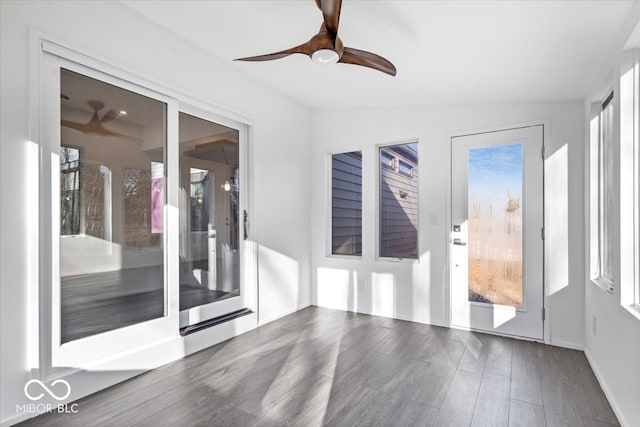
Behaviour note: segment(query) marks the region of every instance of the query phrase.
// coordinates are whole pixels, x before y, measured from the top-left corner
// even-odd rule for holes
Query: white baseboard
[[[590,355],[589,351],[585,348],[584,353],[588,362],[592,369],[611,407],[622,427],[630,427],[630,424],[626,422],[626,421],[619,406],[615,400],[612,393],[611,393],[610,389]]]
[[[551,339],[549,343],[551,345],[575,350],[584,351],[584,345],[560,340]]]
[[[305,305],[299,306],[293,309],[280,313],[276,315],[263,320],[259,320],[258,325],[258,327],[265,325],[269,323],[296,312],[304,309],[311,306],[311,304],[309,304]]]
[[[341,308],[311,304],[311,306],[315,306],[317,307],[337,310],[356,313],[393,319],[401,320],[430,325],[448,328],[450,325],[445,323],[431,320],[427,321],[421,320],[416,319],[409,316],[405,316],[400,314],[395,314],[390,316],[357,309]]]

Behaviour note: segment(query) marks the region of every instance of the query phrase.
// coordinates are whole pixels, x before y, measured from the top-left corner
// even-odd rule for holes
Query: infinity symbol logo
[[[71,390],[70,384],[66,380],[60,379],[54,380],[50,385],[52,388],[60,383],[66,386],[66,393],[61,396],[56,395],[54,392],[41,381],[37,379],[32,379],[25,384],[24,389],[24,393],[27,398],[34,401],[39,400],[44,396],[44,393],[40,393],[39,395],[35,396],[31,395],[28,390],[29,386],[33,383],[39,384],[39,386],[53,398],[59,401],[64,400],[70,396]]]

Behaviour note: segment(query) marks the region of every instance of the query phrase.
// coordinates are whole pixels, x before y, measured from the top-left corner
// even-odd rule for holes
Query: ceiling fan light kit
[[[329,49],[319,49],[312,53],[311,59],[316,63],[321,65],[337,63],[340,58],[337,52],[333,50]]]
[[[396,75],[396,68],[390,61],[373,53],[343,46],[341,39],[337,36],[342,0],[316,0],[316,4],[323,14],[323,22],[318,33],[305,43],[289,49],[264,55],[235,59],[241,61],[268,61],[283,58],[293,54],[306,54],[317,64],[343,63],[367,67],[394,76]]]

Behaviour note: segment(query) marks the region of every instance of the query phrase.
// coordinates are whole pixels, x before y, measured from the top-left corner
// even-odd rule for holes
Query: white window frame
[[[361,254],[341,254],[333,252],[333,157],[336,155],[353,153],[358,151],[361,155],[362,178],[364,179],[364,164],[365,156],[362,149],[355,148],[352,150],[348,150],[337,152],[329,152],[326,157],[327,183],[327,204],[326,202],[327,212],[326,255],[327,258],[362,259],[364,251],[364,226],[362,222],[364,221],[364,181],[361,185],[362,190],[361,213],[361,225],[360,230],[362,242]]]
[[[620,220],[621,227],[620,236],[620,250],[621,304],[640,320],[640,141],[639,135],[640,127],[640,50],[632,50],[623,53],[622,58],[620,78]]]
[[[411,139],[379,144],[375,145],[375,157],[376,185],[375,192],[376,196],[375,203],[375,222],[376,226],[375,237],[375,256],[376,261],[385,261],[407,263],[419,263],[421,251],[420,236],[421,223],[420,219],[421,213],[420,204],[420,184],[418,181],[418,213],[417,236],[417,257],[408,258],[381,256],[381,249],[382,236],[381,223],[381,188],[382,168],[388,168],[394,171],[398,171],[400,159],[396,156],[392,160],[393,165],[389,165],[381,161],[381,149],[401,145],[416,144],[420,147],[420,142],[418,138]],[[420,149],[418,151],[418,168],[420,163]],[[412,174],[411,178],[414,179],[416,174],[412,167]]]
[[[603,178],[604,159],[602,154],[604,150],[603,125],[603,114],[606,108],[614,108],[615,95],[612,88],[606,94],[601,103],[598,103],[592,111],[593,117],[590,123],[590,246],[590,280],[608,293],[613,293],[614,285],[614,278],[604,276],[602,269],[602,251],[604,238],[608,240],[610,248],[613,248],[614,236],[604,234],[603,225],[603,212],[605,201]],[[614,137],[610,143],[614,143]],[[615,118],[615,109],[613,113]],[[613,187],[610,191],[614,191]]]

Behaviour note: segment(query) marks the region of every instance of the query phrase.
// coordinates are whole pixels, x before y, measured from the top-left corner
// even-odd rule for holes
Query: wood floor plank
[[[573,404],[571,394],[573,388],[571,384],[571,372],[565,359],[566,355],[560,348],[549,346],[544,353],[544,369],[542,373],[541,387],[545,412],[546,426],[583,426],[581,418]]]
[[[513,344],[512,372],[511,381],[511,398],[537,405],[543,405],[542,394],[540,379],[541,375],[540,373],[541,353],[539,352],[541,344],[525,341],[518,341]]]
[[[372,350],[390,333],[390,329],[370,324],[364,323],[350,330],[341,337],[341,345],[348,346],[357,346],[362,350]]]
[[[602,421],[595,420],[585,417],[581,417],[583,424],[584,427],[615,427],[621,425],[616,422],[615,424]]]
[[[490,353],[487,358],[483,375],[498,375],[507,377],[511,377],[511,367],[512,360],[511,355],[507,355],[497,354]]]
[[[509,417],[509,427],[544,427],[546,424],[545,420],[544,407],[528,403],[513,399],[510,400]]]
[[[484,371],[488,356],[488,352],[484,351],[473,352],[467,349],[465,351],[458,367],[458,369],[464,371],[481,375],[485,372]]]
[[[489,427],[508,426],[509,419],[510,381],[509,377],[498,375],[485,374],[482,378],[482,380],[476,403],[471,425],[475,427]]]
[[[467,426],[471,423],[478,394],[482,378],[480,375],[470,373],[462,371],[457,371],[450,385],[437,417],[435,424],[439,426]]]
[[[417,370],[411,380],[413,389],[412,400],[436,408],[440,408],[445,398],[455,375],[456,370],[447,364],[443,365],[432,364],[428,364],[428,368],[423,370]]]
[[[419,360],[438,365],[448,365],[454,369],[457,369],[465,352],[464,344],[459,341],[448,339],[444,340],[436,335],[433,335],[423,348],[422,354],[416,358]]]

